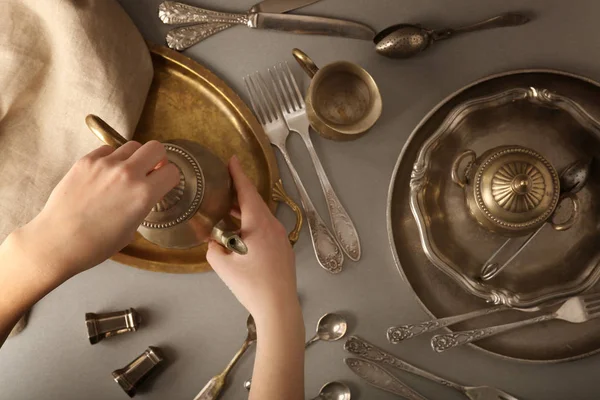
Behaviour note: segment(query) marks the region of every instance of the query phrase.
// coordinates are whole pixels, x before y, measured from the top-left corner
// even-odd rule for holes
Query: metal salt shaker
[[[150,346],[147,350],[123,368],[112,371],[113,378],[130,397],[134,397],[139,386],[141,384],[151,375],[164,360],[164,358],[159,348]]]
[[[101,314],[90,313],[86,313],[85,318],[86,325],[89,340],[92,345],[97,343],[103,339],[109,337],[124,333],[136,331],[139,327],[141,322],[141,318],[138,312],[134,308],[129,308],[128,310]]]

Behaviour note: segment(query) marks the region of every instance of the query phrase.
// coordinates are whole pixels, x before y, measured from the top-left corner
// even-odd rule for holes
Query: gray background
[[[343,58],[363,65],[380,85],[385,107],[379,123],[369,134],[356,142],[333,143],[314,136],[315,145],[337,192],[351,214],[361,236],[364,254],[359,263],[346,262],[344,273],[332,277],[317,265],[306,229],[296,246],[299,289],[308,335],[312,335],[317,319],[326,312],[337,311],[348,315],[351,333],[356,333],[418,365],[463,383],[495,385],[524,399],[594,399],[600,391],[600,356],[558,365],[531,365],[503,360],[467,347],[436,356],[429,348],[428,338],[418,338],[397,347],[387,344],[384,333],[389,325],[423,320],[427,318],[396,269],[388,243],[385,214],[387,190],[393,166],[410,132],[427,112],[445,96],[475,79],[511,69],[542,67],[561,69],[600,80],[600,35],[596,33],[600,3],[596,1],[532,0],[526,2],[514,0],[325,0],[302,11],[306,13],[359,20],[379,30],[399,22],[419,22],[438,28],[482,19],[508,10],[532,10],[538,18],[523,28],[488,31],[449,40],[412,61],[389,60],[375,54],[371,42],[245,30],[242,26],[218,34],[185,53],[214,71],[246,99],[241,76],[283,60],[292,61],[291,48],[303,48],[319,65]],[[171,364],[138,396],[145,399],[191,399],[213,375],[221,371],[244,339],[246,313],[215,274],[169,275],[141,271],[108,262],[73,279],[50,294],[34,308],[29,326],[19,337],[9,340],[0,352],[0,399],[127,399],[109,373],[129,362],[149,345],[163,346]],[[318,343],[308,350],[306,360],[306,395],[314,398],[323,382],[339,379],[351,385],[354,399],[390,399],[394,396],[370,387],[357,379],[344,365],[342,343]],[[125,335],[92,346],[88,344],[83,323],[85,313],[117,310],[134,306],[145,314],[145,326],[138,333]],[[155,16],[159,0],[120,0],[147,40],[162,43],[166,29]],[[288,144],[306,185],[323,217],[327,215],[319,184],[300,139],[293,137]],[[254,353],[252,349],[234,370],[222,399],[239,399],[247,395],[241,384],[251,373]],[[455,392],[403,374],[402,378],[430,399],[460,399]],[[247,9],[251,1],[188,0],[208,8],[236,11]],[[281,206],[278,215],[289,228],[293,224],[292,214]],[[280,163],[287,189],[296,196],[285,166]]]

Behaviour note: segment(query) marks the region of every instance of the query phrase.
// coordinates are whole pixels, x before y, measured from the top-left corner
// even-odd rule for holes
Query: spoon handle
[[[454,29],[445,29],[433,31],[432,36],[433,40],[441,40],[449,38],[457,34],[465,33],[480,30],[490,29],[502,27],[508,27],[522,25],[530,21],[530,18],[522,14],[514,13],[506,13],[474,24]]]

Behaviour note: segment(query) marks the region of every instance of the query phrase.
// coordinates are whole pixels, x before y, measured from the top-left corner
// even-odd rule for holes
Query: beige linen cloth
[[[0,0],[1,19],[0,26],[0,243],[13,230],[31,220],[43,206],[53,188],[76,160],[101,144],[86,127],[84,119],[87,114],[93,113],[99,115],[126,137],[130,138],[138,121],[152,78],[152,63],[145,43],[130,19],[115,0]],[[12,333],[19,332],[25,325],[24,318]]]

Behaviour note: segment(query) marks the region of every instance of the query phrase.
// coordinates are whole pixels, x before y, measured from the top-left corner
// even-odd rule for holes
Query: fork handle
[[[220,12],[210,10],[192,6],[174,1],[165,1],[159,5],[158,11],[158,15],[161,21],[165,24],[173,25],[180,24],[188,24],[192,23],[199,24],[208,24],[221,23],[239,25],[248,25],[248,14],[239,14]]]
[[[550,313],[545,315],[517,322],[485,328],[439,335],[434,336],[431,341],[431,345],[434,350],[439,353],[449,349],[489,337],[512,330],[546,321],[552,320],[557,318],[557,313]]]
[[[360,242],[357,231],[350,217],[337,196],[322,165],[314,147],[308,131],[304,132],[298,132],[302,138],[308,150],[320,181],[325,198],[334,232],[337,239],[346,255],[353,261],[359,261],[361,254]]]
[[[221,23],[207,23],[198,25],[178,27],[171,30],[167,33],[166,38],[167,45],[171,48],[180,51],[182,51],[219,32],[234,26],[233,24]]]
[[[420,335],[426,333],[435,331],[444,327],[501,311],[509,309],[510,307],[503,305],[487,308],[454,316],[426,321],[422,323],[402,325],[403,326],[390,327],[387,331],[387,337],[389,342],[393,344],[397,344],[403,341]]]
[[[293,179],[300,194],[301,200],[306,216],[316,256],[319,263],[324,269],[331,273],[335,274],[341,272],[343,261],[343,254],[337,242],[330,231],[325,224],[315,208],[289,156],[287,150],[283,147],[279,147],[292,175]]]

